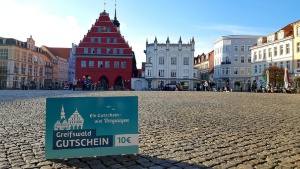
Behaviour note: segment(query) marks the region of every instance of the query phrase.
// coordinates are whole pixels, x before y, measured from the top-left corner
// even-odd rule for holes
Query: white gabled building
[[[158,43],[156,37],[154,43],[148,44],[148,40],[146,43],[146,48],[145,52],[146,56],[145,71],[145,78],[148,83],[148,89],[161,89],[167,84],[178,84],[182,90],[193,90],[194,86],[195,77],[194,76],[194,56],[195,42],[193,37],[188,44],[182,44],[181,36],[177,44],[171,44],[168,37],[166,43]]]
[[[220,88],[225,87],[236,90],[240,90],[240,87],[245,91],[249,90],[251,83],[250,78],[251,80],[251,52],[250,50],[251,46],[255,44],[257,39],[260,36],[244,35],[230,35],[228,36],[223,36],[214,42],[214,71],[213,78],[216,85]],[[236,81],[240,82],[240,86],[241,87],[235,86]]]
[[[294,77],[292,65],[293,59],[293,26],[290,24],[274,33],[270,34],[266,37],[259,37],[257,40],[257,44],[251,48],[252,64],[252,74],[251,78],[252,84],[256,87],[261,87],[256,84],[266,85],[264,83],[264,79],[262,76],[263,70],[272,66],[276,66],[282,68],[288,68],[290,75],[290,80]]]

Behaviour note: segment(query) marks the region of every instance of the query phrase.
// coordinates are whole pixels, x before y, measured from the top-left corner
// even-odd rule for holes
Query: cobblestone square
[[[271,168],[281,169],[300,168],[300,112],[299,107],[300,95],[296,94],[271,93],[221,92],[202,92],[190,91],[186,92],[145,91],[48,91],[28,90],[24,91],[0,90],[0,169],[9,168],[41,168],[46,169],[51,168],[120,169],[197,169],[214,168],[218,169],[229,168],[239,168],[243,169],[260,168],[264,169]],[[107,156],[46,160],[44,156],[45,132],[45,103],[47,97],[78,97],[110,96],[139,96],[139,154]]]

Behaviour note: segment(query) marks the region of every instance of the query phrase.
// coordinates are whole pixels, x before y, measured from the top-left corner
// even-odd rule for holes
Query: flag
[[[268,89],[269,89],[269,71],[267,70],[265,74],[265,88]]]
[[[288,70],[289,69],[285,68],[284,75],[284,86],[286,89],[290,88],[289,79],[290,81]]]

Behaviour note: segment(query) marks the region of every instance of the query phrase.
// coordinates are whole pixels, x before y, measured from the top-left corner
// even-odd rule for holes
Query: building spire
[[[105,11],[106,4],[105,0],[104,1],[104,13]]]
[[[114,20],[117,20],[116,11],[116,0],[115,1],[115,13]]]

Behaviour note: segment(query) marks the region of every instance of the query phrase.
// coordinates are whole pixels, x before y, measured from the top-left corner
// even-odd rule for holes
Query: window
[[[290,48],[289,44],[286,44],[286,54],[289,54],[290,52]]]
[[[7,67],[8,63],[5,61],[1,62],[0,63],[0,73],[7,73]]]
[[[101,48],[97,48],[97,54],[101,54]]]
[[[44,76],[43,74],[44,70],[43,72],[43,67],[40,67],[39,72],[39,76]]]
[[[189,69],[183,69],[183,77],[188,77],[189,75]]]
[[[234,67],[234,74],[237,75],[238,73],[238,67]]]
[[[300,52],[300,42],[298,43],[297,44],[297,52]]]
[[[245,56],[241,56],[241,63],[244,63],[245,61]]]
[[[84,54],[88,54],[88,48],[84,48]]]
[[[108,47],[106,53],[109,54],[110,54],[110,49]]]
[[[280,45],[280,55],[283,55],[283,45]]]
[[[123,54],[123,49],[120,49],[120,54]]]
[[[31,76],[32,76],[32,65],[29,65],[28,68],[28,75]]]
[[[251,75],[251,67],[248,67],[247,70],[247,75]]]
[[[261,60],[262,58],[262,54],[260,50],[259,53],[259,58],[257,59]]]
[[[229,75],[230,73],[230,68],[225,68],[225,74]]]
[[[229,50],[229,46],[225,46],[225,51],[228,52]]]
[[[32,75],[37,76],[38,76],[38,66],[34,66],[34,70],[33,72],[34,74]]]
[[[19,50],[15,50],[14,56],[14,60],[19,60],[20,55],[20,51]]]
[[[251,56],[248,56],[248,63],[251,63]]]
[[[300,36],[300,26],[298,26],[297,29],[297,35]]]
[[[234,51],[238,51],[238,46],[234,46]]]
[[[111,28],[109,27],[107,27],[107,32],[111,32]]]
[[[171,65],[176,65],[177,63],[177,58],[176,57],[172,57],[171,60]]]
[[[300,60],[297,60],[297,67],[299,70],[300,66]]]
[[[254,61],[258,60],[257,59],[257,52],[254,52]]]
[[[147,76],[151,76],[151,70],[147,70]]]
[[[126,63],[127,62],[123,61],[121,63],[121,68],[126,68]]]
[[[262,71],[262,66],[260,64],[258,68],[258,73],[261,73]]]
[[[238,62],[238,56],[234,56],[234,64],[237,64]]]
[[[162,65],[164,64],[164,57],[159,57],[159,64]]]
[[[89,61],[89,68],[93,68],[94,66],[94,61]]]
[[[105,68],[110,68],[110,61],[105,61]]]
[[[272,67],[272,63],[269,63],[269,67]]]
[[[110,43],[110,38],[107,38],[107,43]]]
[[[113,50],[113,54],[117,54],[117,49],[115,47]]]
[[[246,47],[249,48],[246,50],[250,51],[251,46]]]
[[[86,61],[81,61],[81,67],[84,68],[86,67]]]
[[[91,43],[94,43],[95,42],[95,38],[92,37],[91,39]]]
[[[222,75],[226,74],[225,73],[225,68],[222,68]]]
[[[114,38],[114,43],[117,43],[117,38]]]
[[[21,74],[25,75],[26,68],[26,64],[22,63],[21,64]]]
[[[241,46],[241,51],[244,52],[245,50],[245,46]]]
[[[119,68],[119,61],[114,61],[114,68]]]
[[[270,47],[268,50],[268,58],[272,57],[272,49]]]
[[[189,58],[188,57],[184,57],[183,60],[183,65],[189,65]]]
[[[148,57],[148,63],[152,63],[152,57]]]
[[[19,74],[19,63],[18,62],[14,62],[14,72],[15,74]]]
[[[98,38],[98,43],[101,43],[101,37]]]
[[[280,64],[280,68],[283,68],[283,62],[281,60]]]
[[[240,73],[241,75],[245,75],[245,67],[241,67],[240,69]]]
[[[102,27],[98,27],[98,32],[102,32]]]
[[[254,68],[254,74],[257,74],[257,65],[255,65]]]
[[[176,77],[176,71],[177,70],[173,69],[171,71],[171,77]]]
[[[286,61],[286,66],[289,71],[290,69],[290,61]]]
[[[277,47],[274,47],[274,57],[277,56]]]
[[[263,59],[266,59],[266,49],[264,49],[263,52]]]
[[[274,66],[277,66],[277,62],[274,62]]]
[[[103,61],[98,61],[98,68],[102,68],[103,66]]]
[[[91,53],[95,53],[95,49],[93,48],[91,48]]]
[[[164,70],[159,70],[159,71],[158,74],[159,72],[159,77],[164,77]]]

